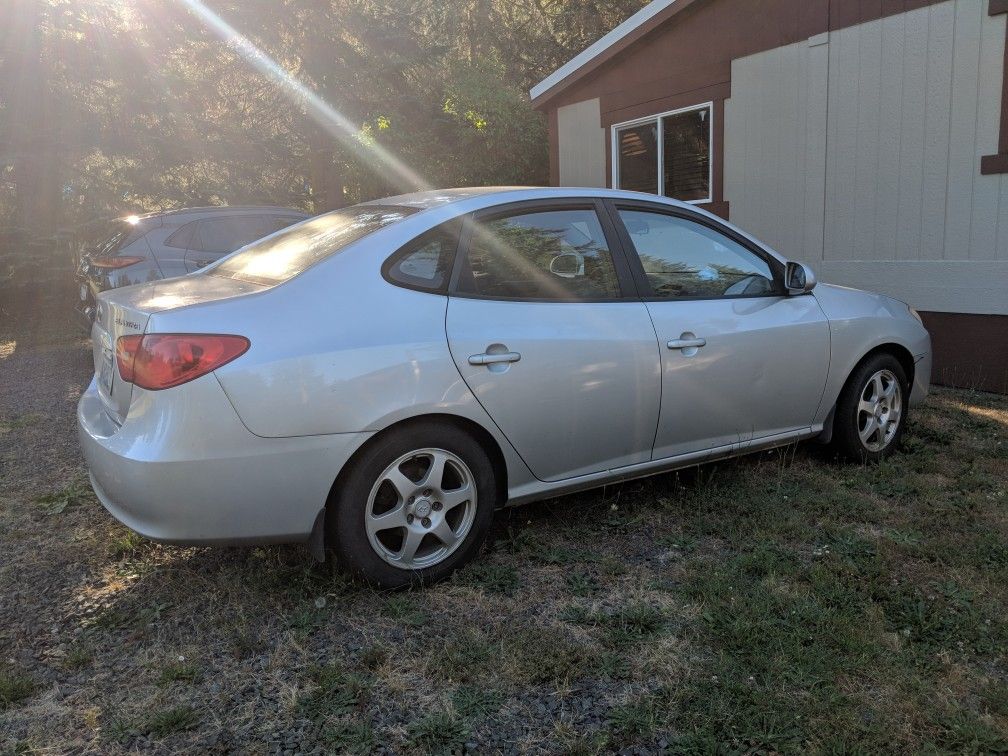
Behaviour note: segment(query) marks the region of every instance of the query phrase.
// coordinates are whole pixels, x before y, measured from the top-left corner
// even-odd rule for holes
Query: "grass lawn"
[[[386,594],[348,583],[331,566],[313,567],[301,548],[189,549],[152,545],[115,524],[90,495],[76,448],[56,438],[72,431],[73,391],[88,374],[85,353],[50,371],[64,405],[0,411],[0,676],[0,751],[240,750],[417,753],[453,751],[596,753],[623,749],[676,753],[843,752],[1004,752],[1008,743],[1008,398],[940,389],[912,418],[902,453],[878,467],[836,465],[807,446],[793,447],[500,513],[493,543],[479,562],[445,584],[420,592]],[[13,362],[36,354],[23,346],[0,358],[0,383],[16,373]],[[64,461],[38,465],[50,453]]]

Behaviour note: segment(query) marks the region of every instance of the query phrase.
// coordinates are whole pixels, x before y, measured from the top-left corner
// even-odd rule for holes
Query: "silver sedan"
[[[93,330],[95,377],[78,404],[80,436],[96,495],[114,516],[145,537],[177,544],[306,541],[317,556],[331,548],[354,575],[390,587],[441,579],[477,554],[498,508],[808,439],[830,443],[840,455],[859,461],[879,460],[897,448],[909,408],[927,395],[931,361],[929,335],[909,305],[878,294],[819,284],[808,266],[786,260],[738,228],[690,205],[648,195],[595,189],[456,189],[407,195],[338,210],[281,230],[190,276],[102,293]]]

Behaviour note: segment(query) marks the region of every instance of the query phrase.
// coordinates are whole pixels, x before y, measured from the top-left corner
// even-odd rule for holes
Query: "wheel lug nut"
[[[413,514],[408,514],[406,518],[408,524],[412,524],[414,520],[415,519]]]
[[[432,507],[434,511],[440,511],[442,507],[442,503],[438,501],[434,501]]]
[[[431,525],[431,520],[426,517],[421,520],[422,524],[425,528],[429,528]]]
[[[425,497],[430,496],[432,492],[431,491],[430,489],[426,489],[422,492]]]
[[[408,499],[408,503],[412,505],[415,501],[415,496],[410,496]]]

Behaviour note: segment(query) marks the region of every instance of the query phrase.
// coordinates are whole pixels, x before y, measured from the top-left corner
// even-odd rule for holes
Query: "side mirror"
[[[561,253],[552,259],[550,263],[550,272],[559,277],[571,279],[584,274],[584,260],[582,256],[576,253]]]
[[[811,268],[807,265],[803,263],[790,261],[786,263],[785,280],[785,286],[789,295],[810,293],[815,287],[817,282],[815,275]]]

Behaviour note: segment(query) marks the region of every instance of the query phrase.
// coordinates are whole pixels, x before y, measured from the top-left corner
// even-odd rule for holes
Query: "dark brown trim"
[[[711,196],[713,201],[707,209],[723,218],[728,220],[728,206],[724,199],[724,111],[724,97],[714,100],[713,111],[713,129],[711,150],[712,170],[712,179]],[[730,96],[730,86],[726,96]]]
[[[669,94],[669,90],[642,90],[655,96],[635,101],[630,105],[617,109],[611,108],[612,98],[608,95],[602,95],[600,99],[601,121],[602,127],[608,129],[611,125],[648,117],[656,114],[713,101],[723,100],[730,97],[730,82],[726,81],[711,86],[701,87]]]
[[[980,171],[982,175],[992,175],[1008,173],[1008,154],[1004,153],[984,156],[981,158]]]
[[[1008,32],[1006,32],[1006,42],[1004,56],[999,139],[998,153],[994,155],[982,156],[981,161],[981,175],[988,175],[1008,173]],[[990,16],[1008,13],[1008,0],[990,0],[988,10]]]
[[[922,319],[931,336],[933,357],[932,384],[982,390],[1008,394],[1008,315],[987,315],[933,312],[921,312]]]

